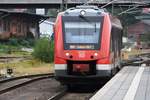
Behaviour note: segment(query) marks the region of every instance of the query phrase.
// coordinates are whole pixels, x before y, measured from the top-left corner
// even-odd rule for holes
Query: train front
[[[69,9],[64,12],[58,14],[58,16],[55,25],[55,56],[55,75],[57,80],[64,84],[88,84],[98,82],[102,77],[106,77],[110,75],[110,70],[108,65],[109,61],[109,47],[110,39],[109,41],[110,35],[110,30],[111,26],[109,18],[109,17],[110,16],[100,9],[96,8],[98,7],[79,6],[79,7]]]

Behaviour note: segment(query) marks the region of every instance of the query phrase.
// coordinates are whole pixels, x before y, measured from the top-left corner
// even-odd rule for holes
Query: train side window
[[[113,28],[112,27],[111,36],[111,49],[113,53],[115,50],[115,35],[114,37],[115,33]]]
[[[117,57],[117,32],[116,34],[117,30],[114,26],[112,29],[112,40],[113,44],[112,45],[112,49],[114,53],[114,57]]]
[[[113,43],[112,39],[112,35],[111,33],[110,42],[110,52],[113,52]]]

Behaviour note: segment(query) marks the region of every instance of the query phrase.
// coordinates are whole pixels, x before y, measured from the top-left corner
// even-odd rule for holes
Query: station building
[[[0,9],[0,40],[6,40],[12,37],[27,37],[38,38],[40,34],[39,24],[41,23],[49,17],[44,15],[40,15],[24,12],[20,11],[16,11],[12,10],[13,11],[8,10]]]

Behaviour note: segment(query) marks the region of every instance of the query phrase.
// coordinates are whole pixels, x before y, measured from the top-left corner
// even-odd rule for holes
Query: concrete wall
[[[53,23],[48,21],[46,21],[42,22],[39,26],[40,26],[40,34],[44,35],[42,34],[49,34],[47,35],[51,36],[53,32]]]
[[[16,3],[21,4],[19,3],[24,4],[34,4],[32,3],[36,4],[37,2],[37,4],[44,3],[52,3],[56,4],[57,3],[61,3],[63,1],[61,0],[0,0],[0,4],[18,4]]]
[[[62,0],[0,0],[0,4],[41,4],[39,3],[46,4],[58,4],[62,3]],[[150,3],[150,0],[118,0],[114,2],[119,3],[125,3],[140,2],[146,2]],[[69,3],[83,3],[87,1],[88,0],[66,0],[68,4]],[[92,0],[89,2],[96,3],[106,3],[112,1],[110,0]]]

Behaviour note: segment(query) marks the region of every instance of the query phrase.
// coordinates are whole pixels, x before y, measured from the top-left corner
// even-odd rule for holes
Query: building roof
[[[128,34],[144,34],[148,32],[150,32],[150,24],[143,22],[145,21],[141,21],[137,23],[129,26],[128,29]]]
[[[23,12],[13,11],[2,9],[0,9],[0,15],[7,15],[11,14],[12,15],[18,15],[28,17],[32,19],[43,20],[45,20],[49,18],[51,16],[42,15],[31,13]]]

